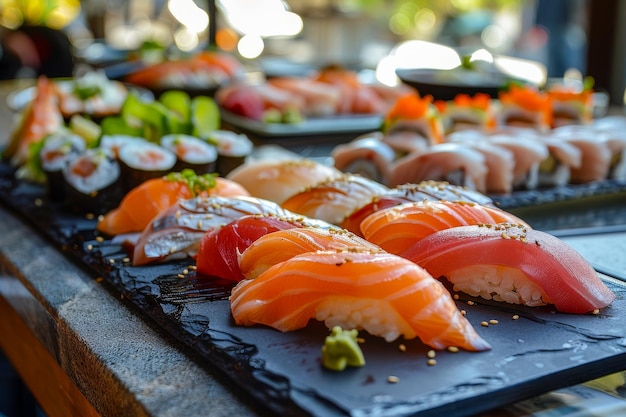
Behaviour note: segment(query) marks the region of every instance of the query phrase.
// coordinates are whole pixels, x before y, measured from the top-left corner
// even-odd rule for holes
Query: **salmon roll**
[[[216,147],[217,153],[216,169],[219,174],[224,177],[236,168],[244,164],[247,158],[253,153],[254,145],[247,135],[224,130],[216,130],[208,134],[207,141]]]
[[[39,156],[41,167],[45,175],[46,187],[47,194],[51,201],[63,201],[65,198],[65,192],[66,180],[65,182],[63,171],[68,162],[85,152],[86,148],[85,142],[80,136],[67,132],[50,135],[45,138]]]
[[[174,170],[175,165],[177,161],[177,156],[172,152],[154,143],[140,141],[135,143],[131,143],[124,146],[119,150],[119,159],[125,184],[127,190],[131,190],[148,179],[161,177]]]
[[[218,155],[217,150],[214,146],[196,137],[184,134],[170,134],[162,137],[160,141],[161,146],[176,155],[177,159],[173,169],[175,171],[181,171],[185,169],[190,169],[199,175],[215,172]]]

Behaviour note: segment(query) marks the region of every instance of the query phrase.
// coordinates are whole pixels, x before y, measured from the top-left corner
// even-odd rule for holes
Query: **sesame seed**
[[[401,352],[406,352],[407,348],[406,349],[406,345],[402,344],[401,343],[398,347]]]
[[[428,360],[427,363],[429,366],[433,366],[437,364],[437,360],[432,358]]]
[[[365,339],[363,338],[357,337],[357,343],[361,344],[365,343]]]
[[[471,306],[475,305],[475,302],[471,300],[469,300],[468,299],[467,304]]]
[[[599,309],[594,309],[592,313],[592,314],[597,315],[601,312],[600,311]]]
[[[183,269],[182,273],[186,275],[190,272],[189,271],[188,269]]]
[[[110,257],[109,262],[110,264],[114,264],[115,263],[115,259],[111,258]]]
[[[93,250],[93,245],[89,244],[88,246],[87,244],[87,250],[89,251]]]
[[[178,274],[177,277],[182,279],[183,277],[184,279],[184,275],[180,274]]]
[[[518,320],[520,317],[520,316],[516,314],[512,316],[513,321],[514,320]]]
[[[450,352],[455,353],[459,352],[459,348],[455,346],[450,346],[446,349]]]
[[[460,310],[460,312],[464,317],[467,313],[466,310]]]
[[[130,262],[130,258],[126,257],[125,256],[122,260],[123,263],[128,263]]]
[[[454,300],[459,300],[459,298],[460,298],[458,294],[454,294],[453,297]]]
[[[482,321],[480,324],[482,325],[480,326],[487,327],[489,326],[489,323],[485,321]]]
[[[400,379],[396,376],[390,375],[389,377],[388,375],[387,381],[390,383],[398,383]]]
[[[42,199],[38,198],[34,200],[34,202],[35,206],[39,207],[42,206],[43,202]]]
[[[91,220],[95,218],[95,215],[92,213],[88,213],[85,215],[86,219]]]
[[[100,283],[104,281],[104,278],[102,277],[98,277],[94,280],[99,283]]]
[[[102,243],[104,240],[105,239],[101,236],[97,236],[95,239],[97,242]]]
[[[494,319],[490,319],[492,320],[489,320],[489,324],[495,325],[498,324],[498,320]]]
[[[427,353],[427,357],[432,359],[433,357],[434,359],[436,355],[436,351],[434,350],[429,350]]]

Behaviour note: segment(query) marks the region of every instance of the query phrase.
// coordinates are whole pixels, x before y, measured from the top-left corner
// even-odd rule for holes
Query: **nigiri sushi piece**
[[[11,166],[18,167],[25,163],[29,157],[29,149],[31,145],[38,143],[44,139],[47,135],[55,132],[63,126],[63,117],[59,109],[56,95],[54,91],[53,82],[44,76],[39,76],[36,81],[34,98],[21,112],[17,123],[11,134],[7,147],[2,152],[2,157],[10,162]]]
[[[361,136],[349,142],[337,145],[331,152],[331,156],[334,162],[334,167],[343,172],[357,174],[384,184],[388,182],[390,167],[396,158],[396,154],[393,148],[382,140],[382,132],[371,132],[373,133]]]
[[[498,110],[497,124],[501,126],[509,126],[528,127],[541,132],[548,132],[552,125],[552,107],[550,99],[546,93],[530,86],[511,85],[507,91],[503,91],[499,93],[500,108]]]
[[[453,346],[471,351],[482,351],[490,348],[489,344],[479,336],[467,319],[460,312],[449,293],[440,282],[434,279],[421,267],[405,259],[386,253],[320,251],[298,255],[270,268],[254,279],[241,281],[233,288],[230,299],[233,318],[238,325],[250,326],[260,324],[285,332],[304,328],[311,319],[323,321],[328,328],[339,326],[348,329],[362,329],[373,335],[392,341],[402,336],[407,339],[419,338],[423,343],[435,349],[443,349]]]
[[[595,132],[590,129],[577,129],[572,126],[568,127],[564,126],[553,130],[551,135],[576,147],[581,151],[582,159],[580,166],[576,168],[571,169],[570,182],[576,184],[587,183],[606,179],[609,175],[611,168],[611,164],[612,152],[605,140],[599,140],[600,132]]]
[[[239,259],[239,270],[245,279],[253,279],[259,276],[262,272],[279,263],[287,260],[297,255],[309,252],[324,251],[367,251],[372,252],[383,251],[378,246],[344,229],[312,226],[297,228],[290,228],[270,233],[257,239],[241,252]]]
[[[360,225],[361,231],[365,239],[379,246],[390,253],[401,254],[417,242],[438,231],[454,227],[478,224],[495,224],[504,222],[517,223],[527,225],[521,218],[495,207],[485,206],[469,202],[431,201],[424,201],[407,203],[375,212],[363,220]]]
[[[369,201],[374,197],[388,191],[387,187],[373,180],[354,174],[342,174],[344,175],[323,181],[300,192],[287,199],[280,205],[285,209],[306,216],[323,220],[332,224],[339,225],[349,214]]]
[[[231,180],[237,182],[250,192],[252,196],[273,201],[280,204],[290,197],[322,181],[342,175],[341,171],[333,167],[322,164],[309,159],[299,158],[297,159],[271,160],[260,160],[247,162],[230,172],[226,177]]]
[[[437,110],[433,104],[433,97],[429,95],[421,97],[416,93],[411,93],[398,98],[394,104],[385,115],[382,128],[382,132],[386,134],[397,131],[407,131],[416,132],[428,140],[430,144],[442,143],[444,139],[443,125],[441,119]]]
[[[134,266],[162,262],[176,258],[195,257],[201,240],[207,232],[220,228],[234,220],[248,214],[262,214],[287,215],[277,204],[270,201],[245,196],[231,197],[210,196],[208,197],[196,197],[184,200],[179,200],[174,204],[157,215],[142,232],[133,249],[132,261]]]
[[[288,217],[281,217],[270,215],[246,215],[232,221],[224,226],[208,232],[201,239],[196,257],[197,273],[201,276],[217,277],[238,282],[244,277],[240,270],[238,258],[243,251],[259,238],[272,232],[298,227],[303,227],[302,217],[298,218],[294,216]]]
[[[339,89],[332,85],[319,81],[308,78],[288,76],[270,78],[266,81],[269,85],[292,93],[303,100],[303,105],[300,109],[303,114],[308,117],[326,117],[335,115],[339,113],[339,104],[343,98]]]
[[[588,313],[607,306],[615,299],[615,294],[606,286],[586,260],[577,252],[563,241],[547,233],[516,224],[503,223],[496,225],[476,225],[456,227],[437,232],[418,242],[401,255],[425,268],[434,277],[444,277],[452,283],[454,290],[488,299],[533,307],[551,304],[559,311],[567,313]]]
[[[111,236],[127,233],[137,233],[143,231],[154,217],[164,210],[172,206],[180,199],[187,199],[200,195],[220,195],[226,197],[237,195],[248,195],[246,190],[226,179],[209,174],[199,176],[190,171],[183,171],[179,173],[172,173],[162,177],[147,180],[134,188],[124,196],[117,207],[106,213],[97,225],[97,230]]]
[[[458,186],[442,181],[423,181],[416,184],[404,184],[390,189],[385,193],[375,197],[369,202],[364,205],[353,212],[341,222],[340,226],[362,237],[360,225],[363,220],[371,214],[380,210],[409,202],[428,200],[468,201],[484,205],[493,205],[493,200],[489,197],[483,194],[465,187]]]
[[[513,181],[512,184],[513,189],[526,189],[530,190],[538,188],[539,183],[539,168],[541,163],[549,157],[550,153],[546,144],[536,139],[536,135],[524,136],[518,136],[502,134],[496,134],[488,137],[489,143],[502,147],[512,152],[514,156]]]
[[[426,153],[416,154],[394,164],[389,181],[390,187],[408,183],[416,183],[427,180],[433,180],[446,181],[461,186],[466,186],[482,193],[486,193],[486,184],[487,168],[485,164],[485,159],[481,153],[467,146],[456,143],[443,143],[432,146]]]

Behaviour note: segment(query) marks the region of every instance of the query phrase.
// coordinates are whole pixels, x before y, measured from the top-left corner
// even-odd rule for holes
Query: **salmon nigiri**
[[[530,306],[553,304],[559,311],[569,313],[586,313],[608,306],[615,298],[615,294],[607,287],[587,261],[577,252],[563,241],[549,234],[517,224],[503,223],[497,225],[476,225],[451,228],[433,234],[417,243],[402,255],[423,267],[435,277],[444,277],[452,283],[455,290],[487,299]]]
[[[372,335],[392,341],[403,335],[407,340],[418,337],[423,343],[436,349],[442,349],[452,346],[473,351],[488,350],[490,345],[479,336],[467,319],[463,316],[445,287],[419,266],[403,258],[387,253],[318,251],[298,255],[272,267],[254,279],[241,281],[233,288],[230,299],[232,314],[237,324],[250,326],[257,324],[267,325],[284,332],[304,328],[311,318],[323,321],[329,329],[337,325],[347,329],[363,329]]]
[[[150,179],[133,188],[122,200],[118,207],[108,212],[98,223],[97,230],[108,235],[141,232],[155,216],[181,199],[188,199],[198,195],[219,195],[227,197],[237,195],[250,195],[245,189],[232,181],[211,175],[197,175],[190,170],[174,173],[166,176]]]
[[[525,224],[525,222],[516,216],[498,208],[460,201],[455,202],[445,201],[421,201],[417,202],[407,203],[375,212],[363,220],[360,227],[365,239],[378,245],[388,252],[400,255],[417,242],[435,232],[453,227],[464,226],[475,224],[493,224],[505,222]]]
[[[327,223],[321,221],[287,213],[283,213],[283,215],[263,214],[246,215],[232,221],[224,226],[208,232],[202,237],[196,257],[197,271],[199,275],[217,277],[235,281],[239,281],[244,278],[239,266],[239,259],[242,253],[259,238],[277,231],[314,225],[320,228],[326,229],[335,227]]]
[[[273,232],[259,238],[246,248],[240,255],[238,266],[242,276],[248,279],[253,279],[272,266],[302,253],[328,250],[359,251],[364,250],[372,252],[383,251],[378,246],[344,229],[338,228],[309,227],[293,228]]]
[[[444,181],[436,181],[428,180],[413,184],[404,184],[390,189],[386,192],[374,198],[350,214],[341,224],[342,227],[362,237],[360,225],[363,220],[371,214],[377,211],[390,207],[409,202],[415,202],[425,200],[440,201],[438,200],[457,201],[468,201],[484,205],[493,206],[493,202],[491,198],[475,190],[460,186],[454,185]]]

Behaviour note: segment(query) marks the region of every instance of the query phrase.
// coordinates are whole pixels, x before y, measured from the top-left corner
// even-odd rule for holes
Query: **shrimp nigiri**
[[[608,306],[615,298],[615,294],[606,286],[586,260],[577,252],[563,241],[549,234],[517,224],[502,223],[498,225],[475,225],[452,228],[435,233],[415,244],[402,255],[424,268],[435,277],[443,276],[453,284],[454,290],[464,292],[470,295],[515,304],[534,306],[553,304],[559,311],[569,313],[586,313]]]
[[[253,279],[272,266],[303,253],[327,250],[348,251],[359,251],[364,250],[372,252],[383,251],[378,246],[346,230],[339,228],[304,227],[300,228],[291,228],[270,233],[257,239],[242,252],[239,258],[239,270],[246,279]]]
[[[460,311],[443,285],[415,263],[389,253],[318,251],[298,255],[272,267],[254,279],[241,281],[233,288],[230,299],[232,314],[237,324],[250,326],[257,324],[263,324],[284,332],[304,328],[311,318],[323,321],[329,329],[337,325],[347,329],[363,329],[372,335],[383,337],[390,342],[402,336],[407,339],[418,337],[423,343],[436,349],[442,349],[453,346],[473,351],[488,350],[490,346],[476,331]]]
[[[443,201],[425,201],[406,203],[379,211],[370,215],[361,222],[361,230],[365,239],[378,245],[390,253],[401,254],[410,248],[413,244],[435,232],[453,227],[477,224],[493,224],[505,222],[525,224],[525,222],[516,216],[498,208],[460,201],[455,202]]]
[[[163,177],[150,179],[133,188],[121,201],[118,207],[110,211],[98,222],[97,230],[108,235],[140,232],[146,228],[151,220],[162,211],[173,205],[180,199],[188,199],[198,195],[219,195],[227,197],[237,195],[250,195],[245,189],[232,181],[210,175],[197,176],[191,171],[184,171],[180,173],[173,173]]]

